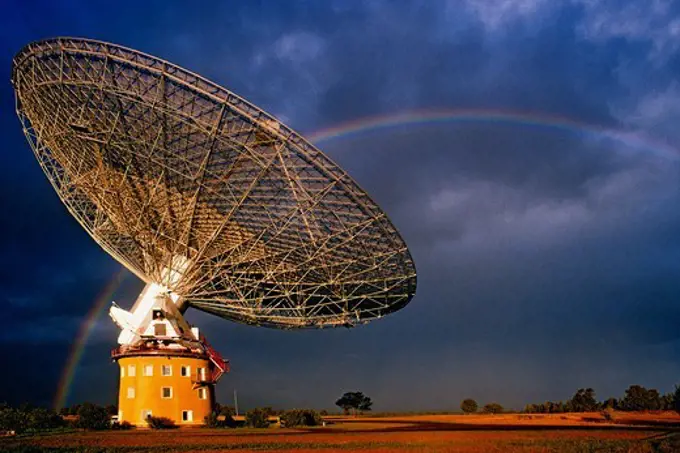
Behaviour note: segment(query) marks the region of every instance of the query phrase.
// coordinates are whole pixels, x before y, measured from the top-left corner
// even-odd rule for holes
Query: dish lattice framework
[[[12,72],[18,114],[37,159],[68,210],[107,252],[146,282],[162,283],[171,269],[182,275],[170,288],[190,306],[238,322],[284,328],[350,325],[379,317],[404,307],[416,292],[416,270],[406,245],[385,214],[343,170],[298,134],[252,104],[208,80],[158,58],[112,44],[84,39],[60,38],[29,44],[14,57]]]

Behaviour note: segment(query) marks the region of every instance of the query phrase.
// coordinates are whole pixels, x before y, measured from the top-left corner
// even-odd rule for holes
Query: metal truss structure
[[[17,112],[38,161],[68,210],[104,249],[144,281],[163,284],[182,299],[183,309],[189,306],[235,321],[278,328],[353,326],[403,308],[416,293],[416,269],[406,245],[385,214],[347,174],[313,145],[271,116],[222,87],[166,61],[116,45],[87,39],[57,38],[29,44],[14,57],[12,72]]]

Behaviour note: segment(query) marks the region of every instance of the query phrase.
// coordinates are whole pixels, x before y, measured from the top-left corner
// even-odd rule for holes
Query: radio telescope
[[[416,293],[416,270],[406,244],[383,211],[337,164],[291,129],[247,101],[196,74],[165,61],[128,48],[89,39],[55,38],[29,44],[14,57],[12,71],[17,113],[36,158],[67,209],[101,247],[147,284],[129,312],[113,303],[109,313],[121,330],[112,358],[120,364],[121,378],[119,397],[120,418],[139,425],[149,415],[163,415],[184,424],[201,423],[214,401],[214,384],[229,366],[197,330],[184,320],[183,314],[189,306],[235,322],[281,329],[318,328],[362,324],[403,308]]]

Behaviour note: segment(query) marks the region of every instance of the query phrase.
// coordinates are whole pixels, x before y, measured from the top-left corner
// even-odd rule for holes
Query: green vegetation
[[[624,398],[621,401],[621,409],[631,411],[654,410],[660,410],[662,405],[660,393],[655,389],[647,389],[639,385],[632,385],[626,390]]]
[[[486,404],[482,409],[482,412],[487,413],[494,414],[498,414],[503,412],[504,410],[503,406],[498,403],[494,402]]]
[[[363,413],[365,411],[370,411],[373,403],[370,398],[366,396],[361,392],[346,392],[337,400],[335,404],[343,409],[346,415],[353,411],[356,417],[357,412]]]
[[[269,428],[269,418],[271,410],[267,408],[256,408],[247,412],[245,416],[246,424],[247,426],[255,428]]]
[[[524,413],[555,413],[578,412],[589,412],[609,410],[634,411],[675,410],[680,413],[680,390],[676,387],[675,392],[662,395],[655,389],[648,389],[639,385],[631,385],[625,392],[623,398],[619,399],[611,397],[601,402],[597,402],[595,391],[591,388],[579,389],[569,401],[548,402],[529,404],[524,408]]]
[[[478,406],[477,402],[473,399],[467,398],[462,401],[460,407],[463,412],[467,414],[477,412],[478,408]]]
[[[322,424],[322,419],[320,414],[314,410],[310,409],[294,409],[284,412],[281,416],[282,424],[286,427],[309,426],[317,426]]]
[[[76,425],[79,428],[90,430],[101,430],[110,428],[111,424],[110,417],[106,408],[89,403],[86,403],[79,407],[77,414],[78,418]]]
[[[13,432],[19,434],[30,432],[41,432],[64,428],[66,424],[62,418],[56,412],[42,408],[37,408],[26,405],[17,408],[13,408],[3,403],[0,407],[0,432]]]
[[[146,420],[147,423],[150,429],[173,429],[178,427],[170,418],[164,417],[148,416]]]
[[[213,412],[204,418],[204,426],[208,428],[224,428],[228,427],[232,428],[236,426],[236,423],[233,418],[235,414],[234,409],[229,406],[223,405],[219,403],[215,403]]]
[[[221,428],[225,426],[219,418],[218,414],[214,411],[204,418],[204,425],[202,426],[209,428]]]

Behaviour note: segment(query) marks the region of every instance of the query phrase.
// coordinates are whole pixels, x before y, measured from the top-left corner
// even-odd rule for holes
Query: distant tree
[[[499,403],[493,402],[485,405],[481,410],[485,413],[495,414],[502,413],[504,409]]]
[[[234,418],[235,412],[235,408],[228,406],[222,406],[218,414],[219,415],[224,417],[224,425],[228,427],[235,427],[237,423]]]
[[[601,404],[602,409],[608,409],[615,410],[619,408],[619,403],[618,399],[611,397],[609,398],[603,402]]]
[[[245,419],[247,425],[251,427],[258,428],[269,428],[269,413],[267,409],[260,408],[256,408],[246,412]]]
[[[547,401],[545,404],[547,413],[560,413],[565,412],[564,408],[564,404],[562,401],[556,402]]]
[[[13,408],[5,404],[0,405],[0,432],[9,431],[13,431],[18,434],[29,431],[38,432],[50,430],[64,426],[64,420],[55,411],[31,405],[22,405],[18,408]]]
[[[335,404],[343,409],[347,415],[352,409],[356,417],[357,411],[370,411],[373,403],[370,398],[366,396],[361,392],[347,392],[340,397]]]
[[[73,404],[73,405],[69,407],[69,415],[78,415],[78,412],[81,406],[81,404]]]
[[[28,428],[35,431],[46,431],[64,426],[64,419],[54,411],[42,408],[35,408],[26,413],[28,425]]]
[[[561,401],[555,402],[551,401],[547,401],[543,403],[534,403],[526,405],[523,412],[528,413],[560,413],[569,412],[572,406],[570,401],[565,402]]]
[[[361,413],[372,410],[372,401],[369,397],[365,396],[362,397],[358,407],[359,412]]]
[[[649,389],[647,396],[647,405],[648,403],[647,410],[660,410],[662,403],[662,397],[658,390],[654,389]]]
[[[670,411],[674,410],[675,404],[675,398],[674,393],[667,393],[662,396],[661,395],[660,404],[660,409],[666,411]]]
[[[598,403],[595,398],[595,391],[591,388],[584,389],[580,388],[574,395],[571,400],[571,406],[572,411],[577,412],[587,412],[594,411],[598,409]]]
[[[116,415],[118,414],[118,410],[117,406],[110,404],[105,407],[106,410],[109,415]]]
[[[90,430],[99,430],[108,429],[110,426],[110,418],[105,408],[91,403],[85,403],[78,408],[78,416],[77,427]]]
[[[234,409],[228,406],[223,406],[218,403],[216,403],[212,412],[208,416],[204,417],[204,426],[211,428],[235,427],[236,423],[233,417],[235,412]]]
[[[208,415],[204,417],[204,421],[203,425],[208,428],[220,428],[224,426],[222,422],[220,420],[216,411],[213,411]]]
[[[676,385],[675,388],[673,395],[673,408],[676,412],[680,413],[680,386]]]
[[[226,405],[222,405],[218,403],[215,404],[214,412],[219,415],[230,416],[234,416],[235,414],[235,410],[233,407]]]
[[[661,405],[661,398],[658,391],[655,389],[646,389],[645,387],[638,385],[631,385],[626,391],[624,397],[621,402],[621,409],[630,411],[658,410]]]
[[[18,410],[22,412],[27,414],[31,412],[32,410],[36,408],[36,406],[34,404],[26,402],[19,404]]]
[[[18,409],[6,406],[0,409],[0,431],[12,431],[18,434],[25,432],[29,427],[29,421],[26,413]]]
[[[478,408],[478,403],[473,399],[467,398],[462,401],[460,405],[461,410],[465,413],[468,414],[477,412]]]

